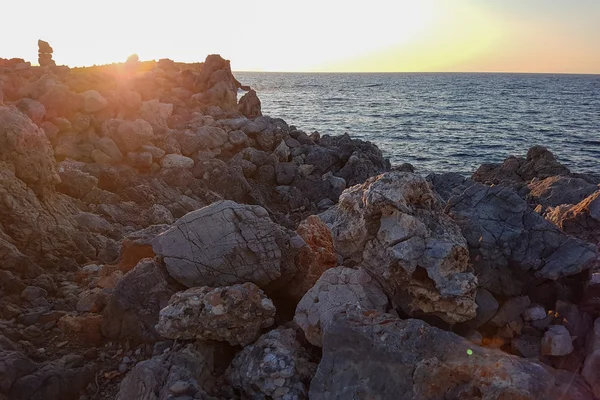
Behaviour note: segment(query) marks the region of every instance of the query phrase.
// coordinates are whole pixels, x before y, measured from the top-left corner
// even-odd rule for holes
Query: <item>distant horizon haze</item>
[[[307,0],[292,3],[270,0],[214,2],[210,3],[174,0],[167,4],[153,0],[106,1],[92,4],[74,0],[32,0],[28,2],[9,2],[3,9],[15,18],[6,18],[3,24],[4,36],[0,43],[0,58],[19,57],[37,64],[37,39],[47,40],[54,49],[53,57],[57,64],[76,66],[99,65],[125,61],[134,52],[143,60],[167,58],[183,62],[200,62],[209,54],[220,54],[231,61],[233,70],[264,72],[410,72],[554,73],[600,74],[600,0],[370,0],[368,4],[337,1]]]

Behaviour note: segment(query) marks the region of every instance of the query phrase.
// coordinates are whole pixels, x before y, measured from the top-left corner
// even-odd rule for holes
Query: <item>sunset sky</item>
[[[0,42],[0,58],[18,57],[37,62],[37,38],[47,40],[55,48],[54,58],[58,63],[72,66],[102,64],[124,60],[135,51],[142,60],[168,58],[180,61],[202,61],[208,53],[218,53],[231,60],[233,70],[375,72],[412,71],[551,72],[600,73],[600,0],[372,0],[359,2],[331,0],[306,0],[291,2],[279,0],[172,1],[105,0],[101,2],[80,0],[31,0],[6,2],[3,6],[3,33]]]

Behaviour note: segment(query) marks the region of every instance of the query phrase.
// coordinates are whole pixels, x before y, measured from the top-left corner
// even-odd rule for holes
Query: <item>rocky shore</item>
[[[0,400],[108,399],[131,400],[204,399],[600,399],[600,176],[574,174],[542,146],[530,148],[525,157],[508,157],[501,165],[483,164],[470,178],[452,172],[420,176],[411,165],[391,166],[376,145],[349,137],[308,133],[277,118],[262,115],[258,93],[235,80],[227,60],[212,54],[202,63],[140,62],[136,56],[121,64],[76,69],[53,65],[49,43],[40,42],[40,68],[18,59],[0,61]]]

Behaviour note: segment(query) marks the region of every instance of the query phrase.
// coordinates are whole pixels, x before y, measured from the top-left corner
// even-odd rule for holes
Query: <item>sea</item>
[[[600,173],[600,75],[465,73],[289,73],[235,72],[236,79],[256,90],[261,101],[263,114],[282,119],[308,133],[317,131],[322,135],[339,135],[344,133],[376,144],[393,164],[412,163],[420,173],[453,171],[469,175],[482,164],[502,162],[509,155],[524,156],[531,145],[542,145],[551,150],[560,161],[576,172]]]

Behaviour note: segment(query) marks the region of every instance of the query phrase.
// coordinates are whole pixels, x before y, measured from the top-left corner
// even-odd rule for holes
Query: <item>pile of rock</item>
[[[48,42],[42,40],[38,40],[38,62],[41,67],[46,67],[50,66],[51,67],[56,66],[55,62],[52,58],[53,49]]]

